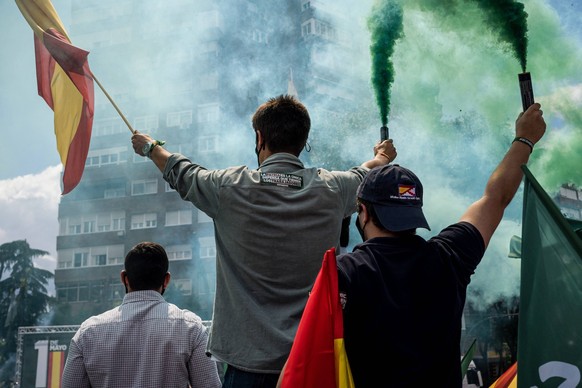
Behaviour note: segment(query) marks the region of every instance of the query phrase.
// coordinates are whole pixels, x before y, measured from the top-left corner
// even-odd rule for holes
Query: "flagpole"
[[[102,85],[94,75],[95,74],[91,74],[91,75],[93,79],[98,85],[102,91],[111,103],[118,113],[127,126],[133,135],[137,132],[131,125],[127,119],[121,111],[108,93],[104,88]]]

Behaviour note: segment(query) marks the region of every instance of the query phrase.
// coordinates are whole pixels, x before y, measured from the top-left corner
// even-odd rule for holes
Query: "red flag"
[[[517,361],[495,381],[489,388],[517,388]]]
[[[62,194],[68,194],[80,181],[83,173],[90,142],[94,108],[94,94],[93,79],[87,60],[88,52],[73,46],[50,0],[16,0],[17,5],[34,32],[38,90],[39,94],[54,112],[54,129],[63,170]]]
[[[343,339],[343,320],[342,309],[339,298],[337,270],[335,249],[329,249],[324,256],[322,266],[309,297],[288,359],[284,371],[281,382],[283,388],[307,387],[328,388],[343,388],[354,387],[353,381],[346,354]]]

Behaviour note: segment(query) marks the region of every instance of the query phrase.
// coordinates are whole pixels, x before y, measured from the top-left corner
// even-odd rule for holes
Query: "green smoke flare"
[[[486,23],[495,31],[499,34],[499,39],[510,44],[516,57],[519,61],[523,72],[526,72],[527,52],[528,39],[527,36],[527,14],[522,3],[512,0],[474,0],[478,5],[486,14]]]
[[[396,41],[402,35],[403,25],[403,14],[401,5],[398,2],[389,0],[378,0],[374,5],[367,21],[367,25],[371,35],[371,42],[370,49],[372,60],[372,81],[378,106],[380,110],[380,116],[382,121],[382,125],[387,125],[390,106],[390,89],[394,79],[394,69],[391,60]]]

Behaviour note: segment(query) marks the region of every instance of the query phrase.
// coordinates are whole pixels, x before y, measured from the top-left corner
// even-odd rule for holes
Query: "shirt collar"
[[[304,165],[299,158],[292,154],[283,152],[279,152],[271,155],[263,161],[259,168],[260,170],[265,171],[271,171],[283,169],[283,170],[287,171],[291,169],[303,169]]]
[[[158,292],[154,290],[143,290],[141,291],[133,291],[126,294],[123,299],[123,303],[129,303],[147,300],[158,301],[163,301],[165,300],[162,295]]]

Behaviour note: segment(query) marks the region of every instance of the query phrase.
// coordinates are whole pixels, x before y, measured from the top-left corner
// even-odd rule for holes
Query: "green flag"
[[[518,339],[519,387],[550,386],[577,387],[581,380],[582,360],[582,241],[551,199],[541,187],[526,166],[522,166],[525,176],[523,214],[520,310]]]
[[[474,339],[471,344],[469,348],[461,360],[461,375],[463,379],[465,376],[471,361],[472,361],[475,349],[476,341],[476,339]]]

